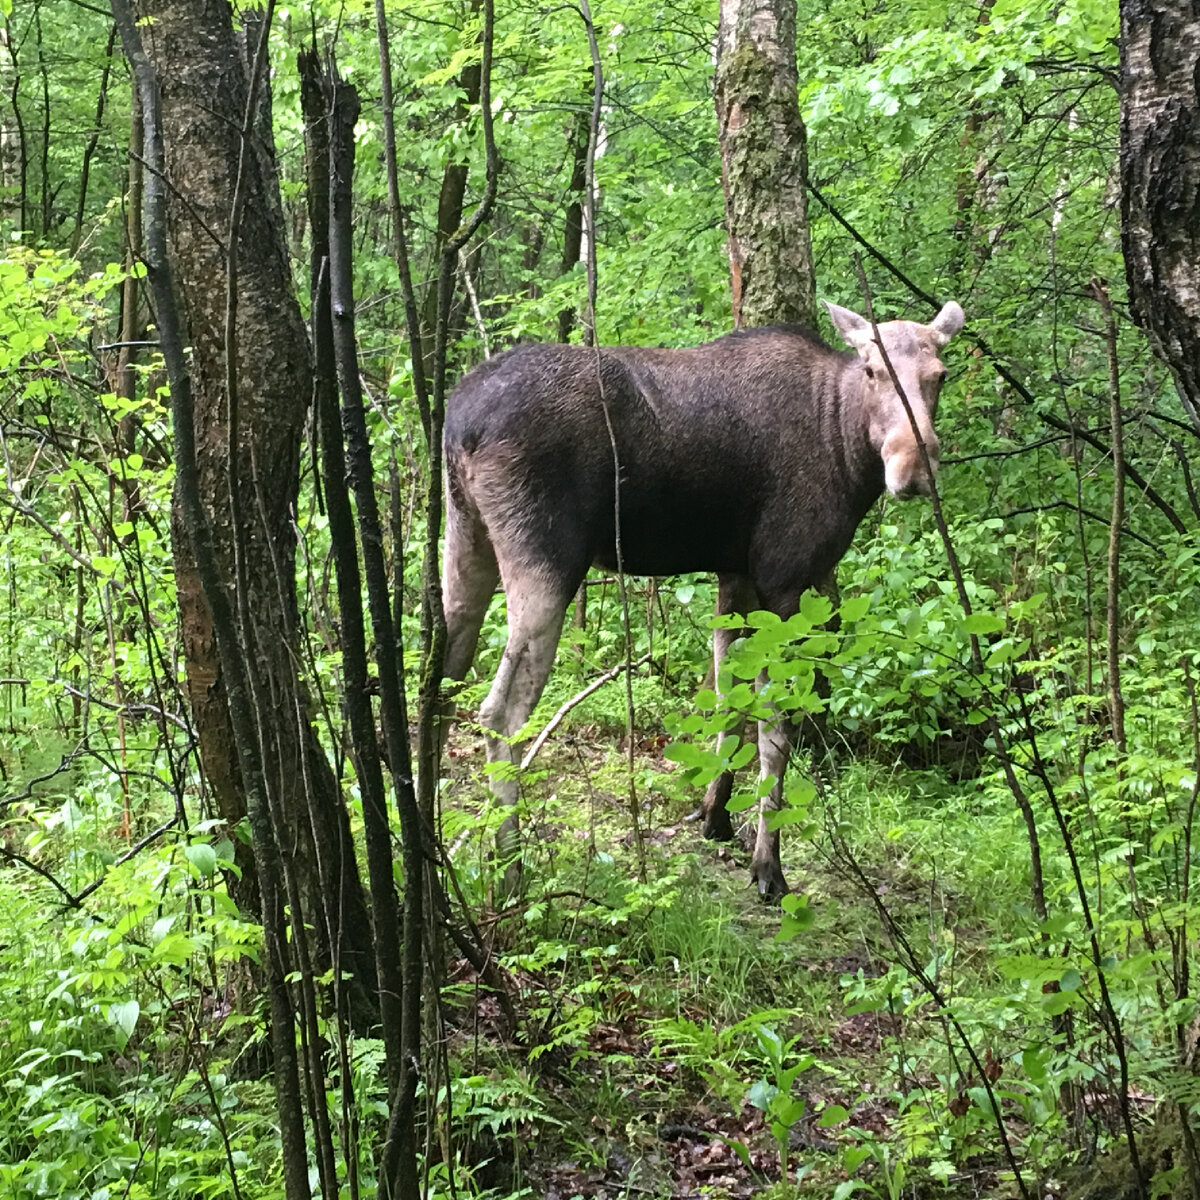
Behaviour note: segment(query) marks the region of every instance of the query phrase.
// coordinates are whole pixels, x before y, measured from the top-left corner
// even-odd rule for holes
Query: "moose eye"
[[[865,372],[868,379],[873,380],[875,379],[875,373],[874,368],[869,365],[865,366]]]

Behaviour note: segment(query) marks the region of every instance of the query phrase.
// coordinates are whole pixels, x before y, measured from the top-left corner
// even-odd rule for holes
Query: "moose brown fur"
[[[478,716],[486,729],[488,761],[519,762],[511,743],[537,703],[553,665],[566,607],[592,563],[616,569],[615,500],[619,498],[621,559],[626,572],[648,576],[710,570],[719,576],[719,612],[743,614],[758,608],[791,617],[804,590],[820,582],[844,554],[860,521],[884,489],[900,498],[929,493],[939,454],[933,423],[944,370],[938,352],[963,324],[962,309],[949,302],[929,325],[897,320],[877,326],[884,349],[911,409],[911,421],[868,321],[846,309],[829,304],[831,319],[853,352],[837,352],[803,327],[779,326],[731,334],[690,350],[542,345],[513,348],[469,372],[449,399],[444,436],[448,494],[444,581],[448,639],[445,675],[462,680],[470,669],[484,616],[499,579],[506,592],[509,632],[497,676]],[[759,723],[759,773],[776,781],[761,809],[751,875],[767,897],[785,893],[777,832],[769,831],[766,813],[778,806],[790,742],[787,722]],[[727,787],[718,780],[704,801],[704,828],[708,836],[731,837]],[[491,784],[500,802],[516,803],[517,781],[498,777]],[[717,629],[713,647],[718,667],[735,633]],[[614,497],[614,458],[619,463],[620,497]]]

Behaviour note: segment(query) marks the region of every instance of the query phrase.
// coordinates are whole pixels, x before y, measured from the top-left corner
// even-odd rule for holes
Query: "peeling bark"
[[[1200,433],[1200,88],[1200,12],[1191,0],[1121,0],[1121,104],[1122,239],[1132,312],[1158,356],[1169,366],[1185,410]]]

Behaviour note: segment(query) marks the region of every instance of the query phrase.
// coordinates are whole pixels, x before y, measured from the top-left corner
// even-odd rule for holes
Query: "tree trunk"
[[[313,386],[309,349],[286,258],[271,146],[262,147],[241,153],[248,86],[227,2],[144,0],[139,6],[144,42],[161,80],[171,254],[192,347],[195,428],[202,500],[209,514],[222,576],[239,591],[233,607],[242,617],[241,637],[251,677],[265,785],[280,823],[277,833],[285,859],[296,869],[318,946],[319,970],[335,961],[373,991],[373,965],[367,913],[346,817],[335,779],[306,715],[309,707],[296,667],[300,660],[295,585],[295,505],[298,492],[300,439]],[[188,687],[207,782],[222,818],[234,827],[246,816],[245,797],[209,611],[190,548],[175,517],[174,551]],[[230,216],[240,168],[244,200],[236,234],[235,397],[239,446],[230,463],[230,410],[226,366]],[[238,905],[253,911],[258,897],[253,865],[237,839],[244,880],[233,887]],[[235,470],[240,521],[231,509],[231,467]]]
[[[732,280],[734,322],[738,328],[785,321],[815,325],[814,276],[805,191],[807,170],[806,133],[797,100],[796,0],[720,0],[715,90]]]
[[[1169,366],[1185,410],[1200,434],[1200,104],[1195,83],[1200,66],[1200,12],[1188,0],[1121,0],[1121,104],[1122,239],[1132,312],[1158,356]]]
[[[570,198],[565,214],[563,250],[559,274],[568,274],[579,264],[582,245],[583,221],[583,198],[589,130],[588,113],[580,110],[569,129],[569,144],[572,168],[568,194]],[[557,341],[567,343],[576,320],[576,310],[574,306],[559,311]]]

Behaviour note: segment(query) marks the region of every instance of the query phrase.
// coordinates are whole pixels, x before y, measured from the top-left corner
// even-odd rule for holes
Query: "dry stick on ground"
[[[286,1200],[309,1200],[305,1125],[301,1099],[292,1003],[286,978],[286,934],[283,908],[277,885],[283,868],[268,806],[259,751],[252,738],[254,720],[236,624],[216,559],[211,528],[200,496],[189,367],[183,348],[187,342],[178,310],[167,249],[163,143],[157,77],[143,46],[128,0],[111,0],[112,10],[138,90],[144,120],[147,173],[145,192],[145,265],[154,300],[162,351],[168,372],[175,443],[176,496],[211,613],[243,779],[255,857],[259,865],[275,1089],[280,1130]]]
[[[522,760],[520,766],[521,771],[527,770],[546,742],[570,712],[586,699],[623,672],[640,667],[651,660],[652,655],[648,652],[631,664],[627,661],[620,663],[606,671],[592,682],[569,699],[560,707],[534,740]]]

